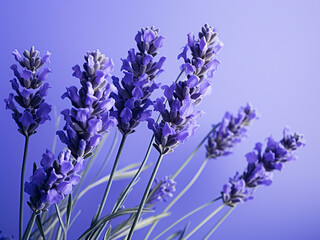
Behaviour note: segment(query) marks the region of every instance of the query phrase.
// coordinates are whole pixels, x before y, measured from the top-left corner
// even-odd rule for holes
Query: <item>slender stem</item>
[[[162,213],[164,213],[168,212],[175,203],[189,190],[194,183],[199,177],[206,165],[209,159],[210,158],[206,158],[204,162],[202,164],[197,172],[192,179],[188,184],[179,194],[179,195],[174,198],[171,202],[164,210]],[[147,240],[148,238],[159,221],[160,220],[156,221],[155,221],[148,232],[144,239]]]
[[[179,78],[180,78],[184,71],[184,69],[182,70],[181,71],[177,77],[175,81],[176,82],[178,82]]]
[[[151,151],[153,143],[154,137],[154,135],[153,135],[150,141],[147,151],[143,160],[137,172],[131,181],[127,186],[123,192],[122,195],[121,200],[120,198],[117,204],[118,205],[115,205],[113,210],[112,213],[115,213],[123,204],[126,198],[128,192],[131,188],[132,186],[140,175],[146,163]]]
[[[105,168],[105,167],[109,161],[110,158],[113,152],[117,142],[118,138],[118,131],[115,131],[115,133],[112,145],[108,152],[108,153],[103,163],[102,168],[101,166],[98,172],[92,180],[91,183],[95,181],[99,176]]]
[[[124,144],[126,140],[127,134],[123,134],[121,142],[118,150],[114,164],[112,170],[110,174],[110,178],[108,182],[107,186],[105,190],[104,195],[100,204],[97,212],[92,222],[93,224],[97,222],[99,219],[101,215],[102,211],[104,207],[110,190],[114,175],[115,172],[119,161],[122,150],[123,150]]]
[[[152,239],[154,240],[158,239],[160,237],[176,225],[181,222],[185,219],[197,212],[213,203],[220,199],[222,197],[218,197],[220,198],[217,198],[205,204],[204,204],[197,208],[185,215],[175,222],[170,226],[163,231],[154,238]]]
[[[198,225],[185,237],[182,239],[184,240],[188,239],[190,237],[198,230],[208,221],[220,211],[225,205],[226,204],[223,204],[220,206],[214,211],[209,215]]]
[[[209,233],[205,236],[204,240],[208,240],[209,238],[214,232],[222,223],[227,217],[231,214],[235,207],[231,207],[227,212],[216,224]]]
[[[131,240],[135,227],[140,217],[142,210],[143,209],[145,204],[150,190],[160,165],[164,155],[162,154],[160,154],[158,159],[154,168],[151,176],[149,180],[148,184],[146,188],[142,199],[139,206],[138,212],[137,212],[133,223],[130,230],[127,240]]]
[[[211,130],[202,140],[188,158],[175,173],[171,178],[174,179],[178,176],[181,172],[191,160],[195,154],[200,148],[204,143],[210,135],[210,134],[216,130],[216,129],[220,124],[220,123],[216,125],[211,129]]]
[[[23,159],[21,173],[20,190],[20,203],[19,220],[19,238],[20,240],[22,239],[23,225],[23,208],[24,182],[25,172],[27,157],[29,141],[29,136],[26,136],[25,138],[25,142]]]
[[[27,228],[27,232],[25,232],[25,233],[24,237],[25,236],[24,240],[29,240],[32,229],[37,215],[36,215],[33,211],[32,216],[29,223]]]

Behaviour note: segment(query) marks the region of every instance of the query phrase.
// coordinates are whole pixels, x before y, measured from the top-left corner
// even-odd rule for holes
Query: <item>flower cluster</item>
[[[78,173],[82,170],[83,166],[83,159],[80,158],[76,159],[72,158],[70,150],[62,151],[56,159],[53,153],[48,150],[43,154],[41,162],[41,166],[35,170],[33,174],[30,178],[29,182],[25,182],[25,192],[30,195],[30,200],[28,203],[33,211],[38,212],[47,211],[48,207],[55,203],[59,203],[67,195],[71,193],[73,186],[77,184],[80,181],[81,177]]]
[[[50,87],[48,83],[44,83],[48,75],[52,71],[48,68],[40,69],[45,63],[49,63],[51,53],[47,52],[41,59],[40,52],[31,47],[30,51],[25,50],[22,57],[18,51],[19,50],[15,50],[11,53],[14,55],[15,59],[23,69],[19,72],[17,64],[13,64],[10,68],[14,71],[15,78],[11,80],[12,89],[16,92],[16,95],[10,92],[8,99],[5,98],[6,108],[12,110],[12,116],[18,126],[18,131],[26,137],[30,136],[35,133],[39,125],[50,119],[49,113],[51,112],[51,106],[45,102],[44,98],[47,94]],[[19,110],[15,102],[23,109],[23,111]]]
[[[281,141],[277,142],[271,136],[267,140],[267,146],[262,153],[262,143],[257,143],[254,149],[256,151],[249,152],[246,156],[248,164],[246,169],[242,175],[237,174],[234,178],[230,179],[228,184],[224,185],[221,193],[224,203],[232,206],[237,203],[244,202],[253,198],[252,196],[254,188],[260,185],[264,185],[269,186],[272,182],[273,170],[281,170],[283,163],[296,159],[295,152],[298,148],[306,144],[302,141],[302,135],[296,133],[291,135],[286,127],[283,132],[283,137]]]
[[[207,151],[206,153],[207,157],[214,158],[227,155],[231,153],[231,149],[233,148],[235,144],[240,142],[245,135],[247,130],[247,126],[249,126],[253,120],[258,118],[255,108],[254,110],[251,105],[247,104],[246,107],[241,107],[238,112],[238,116],[234,116],[228,112],[226,112],[217,130],[214,131],[208,138],[208,144],[206,147]]]
[[[195,120],[202,115],[202,111],[194,112],[194,107],[199,104],[204,96],[208,94],[211,84],[208,79],[208,72],[216,70],[219,62],[216,58],[216,55],[223,44],[219,40],[213,28],[205,25],[199,35],[199,39],[195,41],[195,37],[191,34],[188,35],[188,43],[183,52],[177,58],[181,57],[186,61],[183,65],[183,70],[187,75],[187,81],[180,80],[174,83],[170,86],[163,86],[165,98],[158,98],[154,103],[154,109],[161,114],[162,120],[159,124],[152,119],[148,120],[148,127],[154,132],[155,140],[154,146],[162,155],[170,152],[181,143],[185,142],[187,138],[193,135],[195,130],[198,126]],[[188,49],[191,49],[192,59],[186,57]],[[168,101],[169,109],[166,109],[166,102]]]
[[[92,155],[93,150],[99,143],[102,136],[101,134],[108,131],[117,124],[117,120],[111,115],[109,110],[113,107],[115,100],[109,97],[111,93],[116,90],[112,84],[110,84],[111,78],[110,74],[113,70],[114,66],[113,61],[97,50],[92,52],[88,52],[84,57],[86,62],[83,65],[84,71],[81,72],[80,66],[76,64],[73,68],[74,71],[73,76],[79,79],[82,86],[79,92],[76,86],[67,87],[67,92],[62,95],[62,98],[69,98],[73,106],[73,109],[66,109],[61,112],[63,115],[66,122],[64,127],[64,131],[57,131],[61,141],[66,144],[75,158],[80,157],[84,159]]]
[[[217,70],[217,68],[220,63],[216,56],[224,44],[219,40],[218,35],[214,28],[206,24],[202,27],[202,31],[198,35],[198,39],[191,33],[188,34],[188,43],[183,49],[182,53],[178,55],[178,59],[183,58],[185,63],[181,67],[187,75],[187,82],[180,82],[183,95],[188,94],[197,106],[201,102],[202,98],[211,92],[211,83],[209,80],[209,78],[213,77],[213,73]],[[189,49],[191,52],[191,57],[188,57],[188,53]]]
[[[151,196],[149,196],[147,203],[150,204],[154,204],[158,202],[167,201],[167,199],[173,197],[173,193],[177,190],[176,189],[175,187],[177,183],[172,179],[167,176],[165,178],[158,183],[159,182],[155,181],[156,186],[155,188],[150,190]]]
[[[162,47],[164,38],[158,34],[159,30],[153,27],[149,28],[147,27],[138,32],[135,38],[138,49],[137,53],[133,48],[128,51],[128,57],[122,60],[123,63],[121,69],[123,70],[124,76],[121,80],[113,76],[113,83],[116,87],[119,93],[112,93],[111,96],[116,102],[111,114],[118,119],[118,129],[124,134],[132,133],[134,128],[138,126],[140,122],[148,119],[151,115],[151,110],[146,110],[152,103],[149,97],[153,91],[160,86],[155,82],[155,78],[164,70],[161,69],[166,57],[162,57],[156,62],[155,58],[158,54],[158,50]]]

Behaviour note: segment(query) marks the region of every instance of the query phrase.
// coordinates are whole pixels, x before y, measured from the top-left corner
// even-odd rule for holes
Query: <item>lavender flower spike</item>
[[[53,153],[48,150],[43,154],[41,162],[41,166],[35,170],[33,174],[30,178],[29,182],[25,182],[25,192],[30,195],[30,199],[28,203],[31,208],[37,213],[39,213],[47,210],[49,206],[55,203],[59,203],[67,195],[71,193],[73,186],[77,184],[80,181],[81,177],[78,173],[82,170],[83,166],[83,158],[72,159],[70,149],[60,153],[57,159],[55,157]]]
[[[152,195],[148,197],[147,205],[148,204],[153,204],[164,201],[166,202],[168,198],[169,198],[173,197],[173,193],[177,190],[176,189],[175,187],[177,183],[172,179],[167,176],[160,182],[160,184],[161,185],[157,186],[159,184],[156,180],[155,183],[156,184],[157,188],[156,189],[152,189],[151,188],[150,193],[154,193]]]
[[[155,147],[160,153],[165,154],[170,152],[181,143],[185,142],[187,138],[193,135],[198,126],[195,120],[204,113],[200,111],[195,112],[194,109],[209,92],[210,84],[207,74],[210,70],[216,69],[216,60],[215,56],[222,45],[212,27],[205,25],[199,35],[199,39],[197,40],[189,35],[188,45],[185,48],[183,53],[178,56],[178,60],[181,56],[185,61],[183,68],[187,75],[187,80],[174,83],[170,86],[163,86],[165,98],[159,98],[154,102],[154,109],[160,113],[162,117],[162,121],[158,124],[152,119],[148,120],[148,127],[154,132],[155,138]],[[192,58],[187,58],[187,50],[191,49]],[[166,110],[165,97],[168,101],[169,109]]]
[[[221,193],[224,203],[232,206],[240,202],[244,202],[253,198],[252,193],[253,193],[253,189],[261,185],[269,186],[272,182],[273,172],[275,170],[281,170],[283,164],[295,158],[294,153],[298,148],[305,145],[302,139],[302,135],[296,133],[294,134],[289,134],[288,128],[285,128],[283,134],[284,134],[283,139],[277,142],[270,137],[268,139],[268,143],[266,149],[262,152],[262,143],[257,143],[255,147],[255,151],[246,154],[248,165],[242,175],[237,174],[233,179],[230,179],[228,184],[224,185],[223,190]]]
[[[50,62],[51,53],[47,52],[45,56],[41,58],[39,52],[32,46],[30,51],[25,50],[22,57],[18,51],[19,50],[15,50],[11,53],[14,55],[15,59],[23,69],[19,70],[16,64],[12,65],[11,68],[14,72],[15,78],[11,80],[12,87],[16,94],[10,93],[8,98],[4,100],[6,104],[6,109],[12,110],[12,116],[18,126],[18,131],[25,136],[28,137],[35,133],[39,125],[50,119],[49,113],[51,112],[51,106],[45,102],[44,98],[47,94],[50,87],[48,83],[44,83],[48,75],[52,71],[48,68],[40,69],[43,64]],[[19,110],[16,104],[20,105],[23,110]]]
[[[246,187],[246,183],[245,182],[241,177],[238,172],[237,172],[234,178],[230,178],[228,183],[223,186],[223,190],[221,193],[223,202],[228,205],[233,206],[238,203],[242,203],[247,201],[253,199],[252,195],[253,191],[250,189]]]
[[[113,76],[113,82],[119,93],[112,93],[111,96],[116,102],[114,107],[111,112],[112,116],[116,117],[118,121],[118,129],[124,134],[129,134],[133,132],[135,127],[137,127],[141,121],[144,121],[151,116],[151,110],[147,110],[150,105],[152,105],[152,101],[149,98],[153,91],[158,88],[160,84],[156,83],[155,79],[159,74],[163,72],[162,66],[165,60],[165,57],[161,57],[157,62],[155,58],[158,54],[158,50],[162,47],[164,38],[159,35],[159,30],[153,27],[149,28],[147,27],[138,32],[135,38],[138,49],[137,53],[134,48],[128,51],[128,57],[122,60],[123,64],[120,70],[123,70],[124,76],[121,81],[117,78]]]
[[[85,56],[84,71],[81,71],[79,64],[73,67],[74,73],[72,75],[79,79],[82,86],[79,91],[76,86],[67,87],[67,92],[62,95],[62,98],[69,98],[73,106],[73,109],[66,109],[61,112],[63,115],[66,122],[63,131],[58,131],[57,134],[62,142],[66,144],[75,158],[79,157],[84,158],[91,156],[94,149],[99,143],[103,133],[108,131],[117,124],[117,119],[110,115],[110,110],[114,104],[114,99],[110,98],[110,94],[116,90],[114,86],[109,83],[114,66],[113,61],[98,51],[88,52]]]
[[[255,159],[249,161],[256,161],[264,165],[265,170],[269,172],[276,170],[281,171],[284,163],[291,161],[296,159],[295,151],[300,147],[306,146],[303,140],[302,141],[303,136],[297,133],[293,134],[289,134],[289,129],[286,127],[283,132],[283,138],[279,142],[275,141],[272,137],[267,138],[267,146],[264,152],[262,152],[262,143],[257,143],[255,147],[255,151],[247,154],[250,159]]]
[[[185,83],[190,89],[188,93],[195,103],[197,105],[202,101],[203,97],[211,93],[211,84],[209,79],[213,77],[213,73],[216,71],[218,66],[220,62],[217,58],[217,54],[218,54],[223,45],[223,44],[218,37],[218,34],[215,29],[207,24],[205,24],[202,28],[198,35],[198,39],[191,33],[188,34],[188,43],[183,49],[182,53],[178,57],[178,59],[183,58],[184,63],[181,67],[187,75],[187,80]],[[189,49],[191,52],[191,57],[188,57],[188,53]],[[181,88],[183,89],[183,85]]]
[[[206,156],[212,158],[216,158],[220,156],[224,156],[230,154],[232,149],[234,145],[240,142],[245,135],[247,130],[247,126],[249,126],[253,120],[258,118],[255,108],[254,110],[251,105],[247,103],[246,107],[241,107],[238,112],[238,116],[234,116],[227,112],[225,114],[218,129],[211,134],[208,139],[208,144],[206,147],[207,151]]]

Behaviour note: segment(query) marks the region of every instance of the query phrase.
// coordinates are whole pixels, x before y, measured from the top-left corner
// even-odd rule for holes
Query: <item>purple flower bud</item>
[[[81,79],[82,75],[82,73],[80,69],[80,66],[78,65],[74,65],[76,66],[72,67],[72,70],[74,70],[74,73],[71,75],[79,79]]]
[[[30,79],[32,75],[32,72],[31,71],[27,69],[23,69],[22,74],[21,72],[20,77],[26,80]]]
[[[23,60],[23,58],[20,54],[17,49],[16,49],[12,51],[13,56],[14,54],[15,60],[19,62]]]
[[[22,127],[28,128],[31,124],[35,123],[35,120],[34,122],[33,117],[31,113],[27,111],[25,111],[19,119],[19,122],[24,126]]]
[[[50,59],[52,52],[51,54],[48,50],[44,56],[43,56],[41,60],[43,64],[44,63],[50,63]]]
[[[41,87],[39,91],[39,95],[42,97],[44,97],[48,95],[48,89],[51,88],[49,84],[48,83],[44,83]]]
[[[49,73],[51,73],[51,70],[49,68],[45,68],[39,75],[38,79],[41,81],[45,81]]]

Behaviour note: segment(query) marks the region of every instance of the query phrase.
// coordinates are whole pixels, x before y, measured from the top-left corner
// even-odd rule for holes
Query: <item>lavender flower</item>
[[[219,40],[218,35],[214,28],[206,24],[202,27],[202,31],[198,35],[199,38],[196,40],[194,35],[191,33],[188,34],[188,43],[183,49],[182,53],[178,55],[178,59],[183,58],[185,63],[181,67],[187,75],[187,81],[183,83],[186,84],[189,88],[187,92],[196,105],[198,105],[207,94],[211,93],[211,84],[209,78],[213,77],[213,73],[217,70],[217,68],[220,63],[216,56],[224,44]],[[188,57],[188,50],[192,51],[191,52],[191,58]],[[184,91],[181,93],[185,94],[186,92]]]
[[[140,122],[148,119],[151,115],[151,110],[146,110],[153,103],[149,98],[152,92],[160,86],[155,82],[155,78],[164,70],[161,69],[166,57],[162,57],[157,61],[154,60],[163,44],[164,37],[158,35],[159,30],[153,27],[149,28],[147,27],[138,32],[135,38],[139,52],[135,52],[135,48],[128,51],[128,57],[122,60],[123,64],[120,70],[123,70],[124,76],[121,81],[117,78],[113,76],[113,82],[119,92],[110,94],[116,101],[115,106],[111,112],[112,116],[116,117],[118,121],[118,129],[124,134],[132,133],[134,128],[138,126]]]
[[[109,110],[114,106],[114,99],[110,98],[110,94],[115,90],[114,86],[108,82],[111,78],[110,73],[113,71],[114,65],[112,60],[106,57],[97,50],[93,52],[88,52],[85,56],[84,71],[81,72],[79,64],[73,67],[74,73],[72,75],[79,79],[82,86],[79,92],[76,86],[67,87],[67,92],[62,95],[62,98],[69,98],[73,106],[72,110],[66,109],[61,112],[63,115],[66,122],[64,127],[64,131],[58,131],[57,134],[62,142],[66,144],[75,158],[81,157],[84,158],[91,156],[94,149],[99,143],[103,133],[108,131],[117,124],[117,120],[111,115]]]
[[[246,187],[246,183],[239,174],[238,171],[234,177],[235,178],[230,178],[228,183],[223,186],[223,189],[221,193],[223,202],[231,206],[238,203],[242,203],[247,201],[253,199],[252,194],[252,190]]]
[[[153,204],[164,201],[166,202],[168,198],[169,198],[173,197],[173,193],[177,190],[176,189],[175,187],[177,183],[172,179],[167,176],[160,182],[160,186],[159,183],[156,181],[155,180],[156,185],[156,189],[151,189],[150,192],[153,195],[149,196],[147,203],[149,204]]]
[[[193,135],[195,130],[199,126],[195,123],[197,118],[203,114],[199,111],[193,114],[194,108],[194,104],[192,100],[188,98],[181,100],[175,97],[174,91],[176,90],[176,85],[174,82],[171,86],[166,88],[164,93],[168,101],[169,111],[165,106],[165,98],[158,98],[154,104],[154,109],[160,112],[162,119],[161,123],[157,123],[152,119],[148,119],[148,128],[154,132],[155,140],[155,148],[162,154],[166,154],[172,152],[175,147],[184,142],[189,137]]]
[[[208,144],[206,147],[207,151],[206,156],[212,158],[216,158],[220,156],[225,156],[231,153],[231,149],[233,148],[235,144],[239,143],[245,135],[247,130],[247,126],[249,126],[253,120],[258,118],[255,108],[254,110],[251,105],[247,104],[246,107],[241,107],[238,112],[238,116],[234,116],[227,111],[224,116],[218,129],[211,134],[208,139]]]
[[[41,162],[41,166],[35,170],[33,174],[30,178],[29,182],[25,182],[25,192],[30,195],[30,200],[28,203],[31,208],[35,212],[39,213],[47,210],[49,206],[55,203],[59,203],[67,195],[71,193],[73,186],[77,184],[80,181],[81,177],[78,173],[82,170],[83,166],[83,158],[72,159],[70,150],[62,151],[56,159],[53,153],[48,150],[43,154]]]
[[[285,128],[283,132],[283,139],[278,142],[271,137],[267,138],[267,146],[264,152],[262,152],[262,143],[257,143],[255,147],[255,151],[247,154],[247,158],[249,158],[251,162],[258,162],[263,164],[266,171],[270,171],[277,170],[281,171],[284,163],[297,159],[294,153],[295,149],[296,150],[300,147],[304,146],[306,144],[302,140],[303,136],[297,133],[293,134],[294,135],[289,134],[289,129]]]
[[[194,112],[195,106],[199,104],[204,96],[209,93],[210,83],[207,74],[210,70],[214,71],[219,63],[215,56],[222,45],[212,27],[205,25],[199,35],[198,41],[190,33],[188,36],[188,43],[183,52],[178,57],[178,60],[181,56],[185,61],[183,68],[187,75],[187,80],[174,83],[170,86],[163,86],[165,98],[158,98],[154,103],[154,109],[160,113],[162,117],[162,121],[158,124],[152,119],[148,120],[148,127],[154,132],[155,140],[154,146],[162,155],[170,152],[181,143],[185,142],[188,137],[192,136],[197,128],[196,119],[204,113],[200,111]],[[187,50],[191,49],[192,59],[187,58]],[[169,109],[166,110],[165,99],[168,101]]]
[[[262,185],[269,186],[272,182],[273,170],[281,170],[283,164],[295,158],[294,151],[305,145],[302,139],[302,135],[296,133],[292,135],[289,132],[288,128],[285,128],[283,132],[283,139],[277,142],[271,137],[268,138],[267,146],[264,152],[262,154],[262,143],[257,143],[253,152],[249,152],[246,156],[248,164],[246,169],[242,175],[237,174],[233,179],[230,179],[228,184],[224,185],[223,190],[221,193],[224,203],[232,206],[240,202],[244,202],[253,198],[252,194],[255,187]]]
[[[49,113],[51,112],[51,106],[45,102],[44,98],[47,94],[50,87],[48,83],[44,83],[48,75],[52,71],[48,68],[40,69],[43,64],[50,62],[51,53],[47,52],[45,56],[41,58],[40,56],[40,52],[31,47],[30,52],[26,50],[23,52],[24,57],[21,56],[17,49],[12,52],[15,57],[15,59],[23,69],[22,71],[18,71],[18,67],[15,63],[11,67],[14,73],[15,78],[11,80],[12,87],[16,94],[10,93],[8,98],[4,100],[6,104],[6,109],[12,110],[12,116],[18,126],[18,131],[26,137],[30,136],[35,133],[39,125],[50,119]],[[22,111],[17,108],[16,102],[23,109]]]

